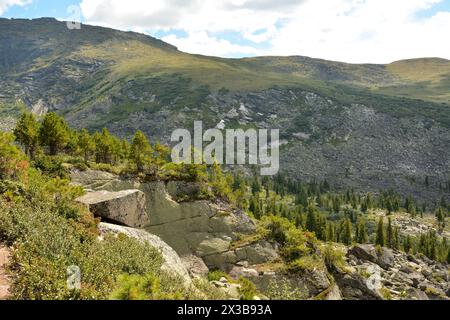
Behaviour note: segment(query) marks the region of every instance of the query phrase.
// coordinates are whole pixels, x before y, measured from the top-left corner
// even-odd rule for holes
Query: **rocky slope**
[[[450,276],[448,266],[434,262],[423,256],[415,257],[398,251],[394,251],[386,248],[378,249],[371,245],[358,245],[348,250],[347,257],[349,265],[344,272],[341,270],[335,272],[335,278],[345,297],[349,299],[409,299],[418,300],[441,299],[448,299],[450,286],[449,285]]]
[[[139,129],[156,140],[167,142],[174,128],[192,128],[193,120],[203,120],[205,129],[221,123],[227,128],[280,128],[282,137],[281,170],[293,177],[318,180],[327,178],[334,186],[376,191],[390,187],[405,195],[413,195],[422,200],[432,201],[441,196],[450,197],[449,193],[439,188],[450,178],[450,109],[448,96],[450,63],[443,59],[423,59],[397,62],[390,65],[354,65],[300,57],[266,57],[246,59],[223,59],[186,54],[163,42],[148,36],[83,25],[81,30],[71,31],[62,23],[52,19],[24,20],[0,19],[0,123],[3,130],[11,128],[13,118],[26,108],[40,115],[50,110],[62,113],[71,124],[79,128],[99,129],[104,126],[122,137],[127,137]],[[426,175],[430,182],[428,187],[423,186]]]
[[[322,263],[295,273],[287,271],[280,254],[278,244],[255,237],[257,233],[257,224],[244,213],[233,209],[225,203],[215,203],[197,199],[199,190],[195,184],[180,182],[151,182],[143,183],[96,171],[76,171],[72,172],[72,182],[85,187],[88,191],[87,195],[76,200],[88,206],[95,215],[116,224],[100,224],[101,233],[125,234],[147,242],[162,251],[165,261],[165,267],[177,274],[188,283],[192,277],[204,277],[212,270],[223,270],[233,279],[244,277],[251,280],[263,294],[270,292],[272,297],[296,299],[324,299],[329,300],[352,299],[368,300],[373,299],[448,299],[450,278],[449,267],[432,261],[424,257],[417,257],[384,248],[378,249],[372,245],[359,245],[349,248],[337,244],[335,249],[345,253],[345,260],[341,265],[327,266]],[[236,285],[224,278],[213,283],[232,295],[237,292]],[[321,256],[325,255],[323,247],[317,247],[315,255]]]

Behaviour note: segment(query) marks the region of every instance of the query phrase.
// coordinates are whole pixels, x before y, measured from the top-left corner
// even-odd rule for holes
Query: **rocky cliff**
[[[72,171],[72,182],[83,186],[88,190],[87,194],[77,200],[88,206],[94,214],[114,224],[100,224],[101,233],[125,234],[147,242],[162,251],[166,268],[181,276],[188,283],[192,277],[205,277],[210,270],[222,270],[232,279],[246,278],[252,281],[262,293],[271,292],[273,298],[289,295],[290,299],[325,299],[329,300],[350,299],[448,299],[450,274],[447,266],[431,261],[424,257],[415,257],[385,248],[378,249],[372,245],[360,245],[350,248],[340,245],[335,248],[345,254],[345,260],[340,266],[328,266],[319,259],[313,266],[294,273],[287,270],[280,254],[278,244],[257,237],[257,224],[244,213],[231,207],[225,203],[196,200],[199,190],[194,184],[183,182],[140,182],[97,171]],[[228,292],[233,292],[233,285],[224,280],[214,283]],[[318,257],[324,256],[324,247],[317,246],[314,254]]]

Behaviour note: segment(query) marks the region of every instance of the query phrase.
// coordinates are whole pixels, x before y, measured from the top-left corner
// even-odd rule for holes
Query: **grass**
[[[36,43],[25,50],[37,55],[34,59],[21,63],[21,70],[11,70],[9,75],[19,76],[28,71],[38,72],[47,70],[58,63],[74,61],[101,62],[101,66],[83,80],[77,88],[69,88],[77,98],[67,113],[72,113],[106,103],[111,98],[113,107],[97,117],[92,125],[99,128],[109,123],[126,120],[132,113],[144,112],[149,113],[159,111],[161,106],[168,106],[173,110],[201,108],[210,92],[231,93],[257,91],[273,88],[279,88],[309,91],[334,100],[339,104],[363,104],[396,117],[412,117],[421,116],[432,119],[450,129],[450,61],[442,59],[419,59],[396,62],[389,65],[359,65],[299,57],[264,57],[240,59],[229,59],[186,54],[156,39],[137,34],[84,25],[80,32],[68,32],[63,23],[43,19],[33,21],[17,21],[12,24],[2,20],[2,26],[17,39],[28,39],[31,30],[36,34],[41,34],[51,40]],[[292,130],[310,132],[307,109],[294,123]],[[139,97],[146,91],[156,95],[157,101],[136,100],[126,95],[131,93]],[[3,108],[0,115],[17,113],[16,109]],[[22,43],[16,42],[12,46],[20,51]],[[61,90],[51,89],[58,94],[67,89],[61,86]],[[67,49],[57,44],[68,43]],[[69,67],[64,72],[72,72]]]

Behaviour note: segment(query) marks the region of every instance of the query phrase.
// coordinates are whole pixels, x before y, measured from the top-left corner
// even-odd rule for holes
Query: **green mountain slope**
[[[401,61],[386,65],[358,65],[301,57],[263,57],[240,59],[227,59],[187,54],[159,40],[140,34],[84,25],[80,30],[69,30],[64,23],[53,19],[19,20],[0,19],[0,124],[6,128],[21,111],[28,108],[39,114],[52,109],[63,115],[73,126],[98,129],[104,126],[125,138],[138,129],[157,139],[167,142],[173,129],[190,127],[194,120],[204,120],[205,126],[215,126],[223,120],[228,128],[245,127],[280,128],[283,141],[282,170],[302,179],[330,178],[339,185],[373,190],[392,187],[406,194],[415,194],[430,199],[444,194],[440,187],[450,176],[450,61],[436,58]],[[432,178],[431,187],[424,191],[423,181],[427,175]]]

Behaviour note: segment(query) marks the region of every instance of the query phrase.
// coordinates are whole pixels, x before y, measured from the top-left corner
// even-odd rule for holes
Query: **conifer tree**
[[[352,242],[352,226],[351,222],[349,218],[348,218],[346,219],[345,219],[343,236],[342,237],[342,242],[347,245],[350,245]]]
[[[379,220],[377,229],[376,240],[376,245],[378,245],[382,247],[385,246],[385,235],[383,218],[384,217],[380,217]]]
[[[393,243],[394,237],[391,217],[388,217],[388,221],[387,234],[387,245],[389,248],[393,248]]]
[[[153,150],[147,138],[142,131],[138,130],[132,140],[131,147],[131,154],[130,152],[131,159],[136,166],[138,172],[144,172],[145,168],[153,161]]]
[[[330,222],[327,227],[327,240],[331,242],[334,242],[336,240],[335,235],[335,231],[334,224]]]
[[[46,114],[40,127],[39,134],[39,139],[41,143],[49,148],[49,155],[56,155],[60,150],[66,146],[70,139],[70,131],[68,126],[64,119],[53,112]]]
[[[34,159],[36,150],[37,150],[39,143],[39,124],[35,117],[32,113],[25,112],[23,113],[14,130],[14,136],[16,137],[16,141],[20,143],[25,149],[25,153],[32,159]]]
[[[358,236],[356,240],[359,243],[365,244],[368,240],[368,237],[366,223],[364,219],[360,219],[360,220],[358,224]]]
[[[393,245],[392,248],[396,250],[400,249],[399,248],[399,229],[400,228],[396,227],[394,229],[393,241]]]
[[[95,149],[95,145],[93,140],[89,133],[86,129],[83,129],[80,133],[78,141],[78,146],[81,150],[82,151],[85,163],[87,163],[91,154]]]
[[[316,231],[317,223],[317,214],[315,204],[314,205],[313,201],[310,201],[308,208],[306,224],[306,229],[312,232],[314,232]]]

